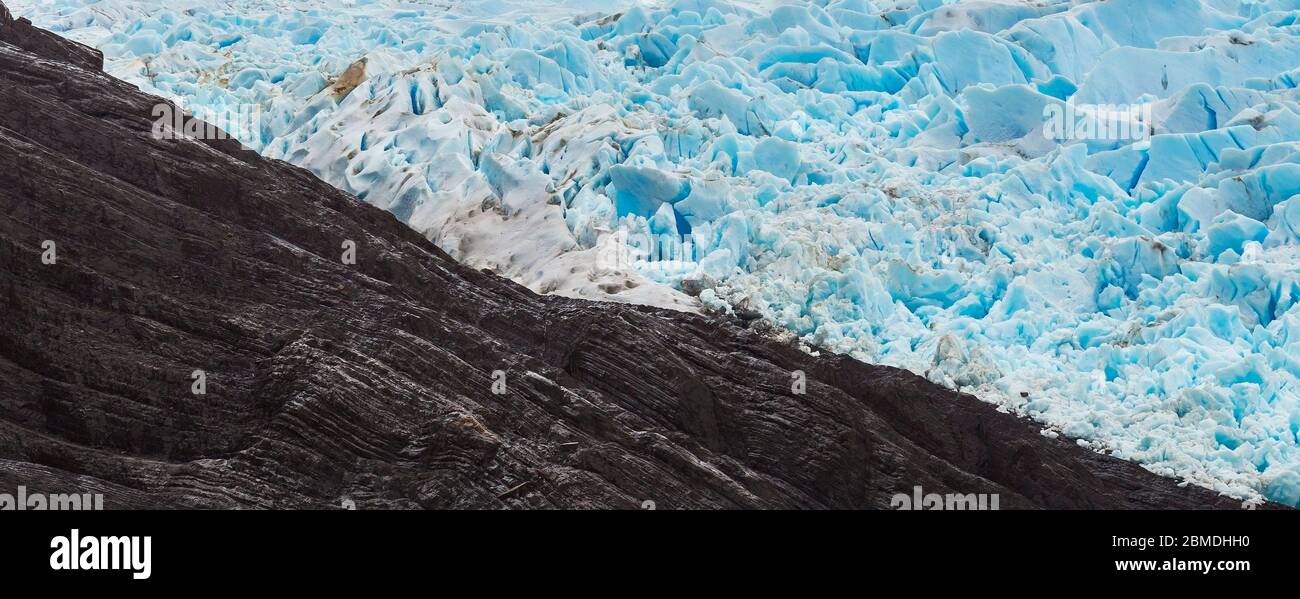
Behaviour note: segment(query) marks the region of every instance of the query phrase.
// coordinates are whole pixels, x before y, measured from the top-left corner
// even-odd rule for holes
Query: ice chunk
[[[616,165],[608,169],[612,184],[616,190],[615,197],[617,214],[621,216],[629,214],[650,217],[658,210],[661,204],[675,202],[685,197],[689,192],[689,187],[684,180],[674,175],[652,167],[640,167],[621,165]]]
[[[783,179],[792,180],[799,172],[801,163],[799,149],[796,144],[768,136],[755,145],[753,152],[754,164],[757,169],[765,171]]]
[[[1251,241],[1263,241],[1268,233],[1267,227],[1262,223],[1250,218],[1231,211],[1225,211],[1213,220],[1206,232],[1209,256],[1215,257],[1229,250],[1240,254],[1245,244]]]

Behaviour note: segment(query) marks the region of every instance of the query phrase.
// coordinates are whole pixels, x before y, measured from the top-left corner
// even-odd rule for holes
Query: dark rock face
[[[351,502],[362,508],[637,508],[648,500],[663,508],[887,508],[894,493],[998,493],[1005,508],[1238,507],[1238,502],[1038,434],[1038,427],[902,371],[838,357],[813,357],[726,323],[654,309],[538,296],[506,280],[463,267],[397,220],[286,164],[261,158],[232,142],[152,139],[154,98],[98,72],[98,55],[6,18],[0,33],[0,491],[21,485],[47,492],[103,492],[107,507],[338,507]],[[794,371],[806,373],[806,395],[792,392]],[[341,260],[347,241],[356,243],[355,265]],[[195,394],[195,370],[202,370],[206,394]]]

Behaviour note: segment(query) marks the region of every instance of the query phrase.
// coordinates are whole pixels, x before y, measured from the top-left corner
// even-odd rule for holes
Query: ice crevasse
[[[1044,431],[1238,497],[1300,503],[1300,0],[1043,0],[817,0],[809,2],[682,0],[655,2],[473,0],[436,5],[388,0],[99,0],[19,0],[10,6],[39,25],[103,49],[109,72],[198,111],[257,106],[256,122],[239,137],[260,153],[294,163],[400,218],[463,261],[509,275],[539,292],[756,314],[810,346],[902,367],[1044,422]],[[1049,116],[1079,110],[1121,114],[1126,137],[1079,129],[1062,136]],[[626,239],[644,234],[679,240],[691,250],[670,260],[638,260]]]

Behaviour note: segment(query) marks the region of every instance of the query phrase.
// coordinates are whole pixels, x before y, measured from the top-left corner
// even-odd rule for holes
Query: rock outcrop
[[[13,18],[8,8],[0,2],[0,41],[25,49],[37,56],[69,63],[84,69],[96,71],[103,69],[103,54],[98,50],[64,38],[36,27],[26,18]]]
[[[1001,508],[1238,508],[1238,502],[1040,434],[1037,426],[905,372],[836,356],[815,357],[716,319],[655,309],[538,296],[505,279],[463,267],[399,221],[287,164],[262,158],[229,140],[156,139],[150,134],[158,100],[100,72],[97,53],[8,17],[0,29],[0,487],[104,493],[107,507],[636,508],[651,500],[657,508],[887,508],[895,493],[998,493]]]

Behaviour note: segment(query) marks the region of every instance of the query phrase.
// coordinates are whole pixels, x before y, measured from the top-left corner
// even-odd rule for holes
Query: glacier
[[[257,113],[239,140],[265,155],[291,162],[393,214],[472,267],[492,269],[541,293],[751,315],[807,347],[907,369],[1043,423],[1044,431],[1254,503],[1263,498],[1300,507],[1300,39],[1300,0],[1047,0],[1031,3],[1009,0],[663,0],[473,0],[427,3],[392,0],[10,0],[15,14],[104,51],[108,72],[195,111]]]

